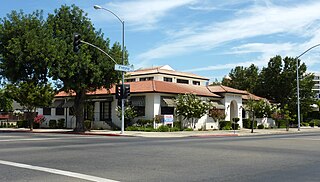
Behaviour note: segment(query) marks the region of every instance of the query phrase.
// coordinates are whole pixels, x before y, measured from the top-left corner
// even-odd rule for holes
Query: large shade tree
[[[267,67],[263,67],[259,73],[258,69],[252,65],[248,68],[237,67],[230,72],[228,76],[232,79],[225,79],[223,83],[235,88],[245,90],[278,103],[280,103],[282,108],[286,105],[287,109],[293,114],[297,114],[297,88],[296,81],[297,83],[296,74],[297,66],[296,61],[301,61],[294,58],[287,57],[283,58],[280,56],[275,56],[269,60]],[[300,77],[300,90],[301,112],[304,113],[308,112],[310,110],[310,106],[314,101],[314,94],[312,88],[314,84],[312,80],[314,75],[306,73],[307,68],[305,64],[300,64],[298,69]]]
[[[55,58],[57,51],[52,35],[52,31],[48,28],[46,22],[43,18],[41,11],[36,11],[30,14],[25,14],[21,11],[19,12],[13,11],[1,20],[0,18],[0,72],[2,79],[6,81],[8,85],[5,88],[11,98],[27,108],[30,112],[34,112],[36,107],[47,106],[51,104],[54,92],[49,83],[47,83],[48,79],[48,66],[51,60]],[[31,121],[30,129],[32,130],[32,123]],[[29,118],[30,122],[33,118]]]
[[[49,67],[49,74],[53,79],[61,82],[61,89],[69,93],[73,92],[76,94],[74,108],[75,106],[76,124],[75,131],[84,131],[84,118],[83,113],[85,100],[87,92],[102,88],[102,87],[109,89],[113,84],[118,82],[120,78],[120,73],[115,71],[114,70],[114,62],[98,50],[85,44],[81,45],[81,50],[77,53],[73,52],[73,34],[77,33],[81,35],[81,39],[99,47],[115,59],[120,65],[121,61],[122,52],[120,44],[116,43],[110,48],[110,43],[109,39],[104,39],[103,35],[100,31],[96,31],[86,13],[75,5],[70,6],[61,6],[61,8],[55,10],[54,14],[49,14],[47,21],[49,27],[52,29],[54,38],[57,43],[59,52],[56,57],[56,59],[51,60]],[[127,54],[125,51],[125,61],[127,64]]]

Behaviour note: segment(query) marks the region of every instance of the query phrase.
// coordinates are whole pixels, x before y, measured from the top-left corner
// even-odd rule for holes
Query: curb
[[[236,137],[240,135],[238,134],[208,134],[204,135],[193,135],[189,137],[200,137],[198,138],[205,137],[203,138],[208,137]]]

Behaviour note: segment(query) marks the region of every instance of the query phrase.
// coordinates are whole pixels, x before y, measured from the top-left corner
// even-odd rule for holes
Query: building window
[[[153,80],[155,78],[153,77],[142,77],[144,78],[140,78],[139,81],[144,81]]]
[[[87,120],[94,121],[94,102],[88,102],[85,104],[84,113],[84,119]]]
[[[165,107],[161,107],[161,115],[173,115],[174,113],[174,107],[169,107],[163,106]]]
[[[145,96],[132,96],[130,99],[130,100],[129,104],[136,110],[137,114],[137,116],[145,116]]]
[[[174,99],[175,99],[174,97],[170,97],[164,96],[165,97],[161,97],[161,115],[173,115],[174,113],[174,108],[176,104],[175,103]]]
[[[193,85],[200,85],[200,81],[193,81]]]
[[[69,107],[69,115],[71,116],[75,116],[75,108],[73,107]]]
[[[44,108],[43,109],[43,115],[51,115],[51,108],[46,108],[48,107]]]
[[[111,102],[100,102],[100,120],[105,121],[107,120],[111,120]]]
[[[188,84],[189,84],[189,80],[179,79],[177,79],[177,83]]]
[[[135,78],[131,78],[133,79],[126,79],[125,82],[135,82]]]
[[[60,107],[56,108],[56,115],[64,115],[64,108]]]
[[[166,77],[165,78],[164,76],[163,81],[168,82],[172,82],[172,78]]]

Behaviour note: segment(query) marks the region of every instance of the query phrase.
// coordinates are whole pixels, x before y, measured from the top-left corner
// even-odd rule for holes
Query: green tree
[[[226,115],[224,112],[224,110],[213,108],[211,110],[210,108],[209,116],[213,118],[216,122],[220,120],[225,119]]]
[[[7,95],[4,89],[0,89],[0,110],[1,112],[5,112],[12,111],[13,107],[12,109],[13,100],[9,97],[8,98],[8,93]]]
[[[101,48],[114,58],[120,64],[122,52],[120,44],[118,43],[113,44],[112,48],[109,48],[110,39],[104,39],[101,30],[96,31],[86,13],[75,5],[70,6],[61,6],[61,8],[56,10],[54,14],[49,14],[47,21],[49,26],[53,32],[53,36],[57,42],[59,49],[59,53],[56,59],[52,60],[49,71],[49,75],[55,80],[62,82],[61,89],[67,92],[72,92],[76,93],[75,100],[75,104],[76,126],[75,131],[84,132],[84,119],[83,115],[84,103],[87,91],[94,91],[103,87],[108,89],[115,83],[119,82],[120,78],[120,72],[114,71],[114,65],[115,63],[102,53],[96,49],[83,44],[79,53],[73,53],[73,34],[77,33],[81,34],[81,39],[87,42],[89,42]],[[125,49],[125,64],[128,64],[128,55]]]
[[[296,61],[301,61],[294,58],[286,57],[283,60],[281,56],[275,56],[269,60],[267,67],[262,68],[261,72],[258,72],[258,68],[253,65],[247,68],[238,66],[231,70],[229,74],[230,79],[225,79],[222,81],[223,85],[231,86],[231,87],[243,90],[246,90],[256,95],[267,98],[268,99],[280,103],[282,108],[287,104],[288,109],[291,113],[296,115],[297,111],[297,97],[296,74],[297,66]],[[312,80],[314,75],[306,73],[307,67],[303,62],[298,68],[300,77],[300,93],[301,113],[305,114],[310,110],[310,106],[314,101],[314,92],[311,90],[314,84]]]
[[[10,98],[11,98],[16,101],[23,107],[27,110],[29,123],[30,123],[30,130],[33,130],[33,120],[36,115],[35,112],[37,107],[46,107],[51,106],[54,95],[54,91],[50,85],[49,84],[45,85],[36,85],[32,82],[20,82],[17,84],[7,84],[5,89]]]
[[[244,109],[249,112],[249,116],[252,118],[251,123],[251,133],[253,133],[254,127],[255,117],[256,117],[255,115],[257,111],[258,106],[257,105],[258,102],[256,100],[249,98],[251,99],[248,99],[244,106]]]
[[[179,94],[177,99],[175,100],[176,104],[176,112],[177,116],[181,116],[188,121],[192,128],[196,127],[195,126],[195,119],[201,118],[203,116],[207,113],[210,107],[210,104],[207,102],[200,99],[200,98],[193,94],[183,94],[185,95]]]
[[[50,60],[54,59],[57,52],[52,36],[52,32],[47,27],[41,11],[36,11],[31,14],[25,14],[21,11],[19,12],[13,11],[0,21],[0,72],[1,76],[11,83],[17,83],[21,81],[25,81],[32,82],[36,84],[41,83],[46,83],[48,79],[48,65]]]
[[[255,87],[256,89],[256,85],[258,78],[258,67],[257,67],[253,64],[247,68],[242,66],[238,66],[231,70],[231,71],[229,74],[229,80],[228,78],[224,78],[222,82],[222,84],[228,86],[238,89],[242,90],[246,90],[252,93],[254,93]]]
[[[19,12],[13,11],[0,21],[0,75],[9,83],[6,87],[6,90],[11,98],[29,110],[30,129],[33,130],[32,114],[30,113],[34,112],[36,107],[47,106],[51,104],[54,92],[49,83],[47,85],[48,77],[48,69],[49,61],[55,58],[57,52],[51,32],[43,18],[41,11],[36,11],[30,14],[25,14],[21,11]]]

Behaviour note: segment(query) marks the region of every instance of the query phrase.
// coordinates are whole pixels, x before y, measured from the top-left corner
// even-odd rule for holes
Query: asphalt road
[[[199,137],[175,138],[151,138],[129,137],[89,136],[58,134],[24,133],[0,133],[0,182],[22,182],[31,181],[35,182],[70,181],[95,181],[154,182],[217,181],[257,181],[262,182],[279,181],[283,182],[290,181],[320,181],[320,133],[242,137],[215,137],[203,138]]]

